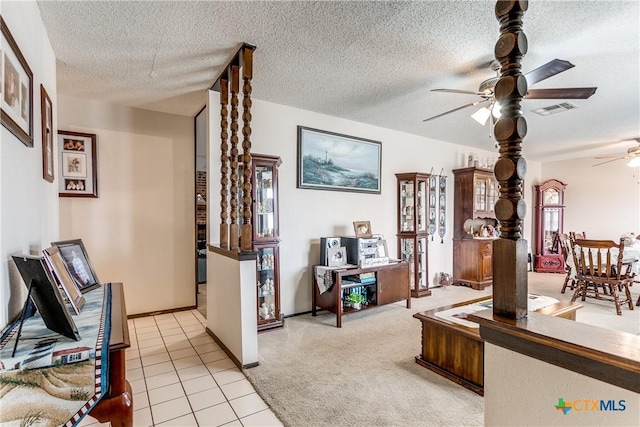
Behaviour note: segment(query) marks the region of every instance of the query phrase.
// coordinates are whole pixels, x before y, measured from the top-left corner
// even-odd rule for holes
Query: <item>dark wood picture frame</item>
[[[98,198],[97,164],[97,136],[94,134],[58,130],[59,171],[59,181],[58,185],[60,197],[85,197]]]
[[[0,81],[1,94],[0,99],[0,121],[6,128],[28,147],[33,147],[33,74],[4,20],[0,15],[0,22],[2,37],[2,42],[0,43],[3,47],[1,60]]]
[[[381,165],[382,153],[381,142],[306,127],[298,125],[297,144],[297,188],[368,193],[373,194],[381,194]]]
[[[53,105],[43,85],[40,85],[41,105],[41,119],[42,141],[42,153],[43,175],[43,179],[52,183],[54,182],[54,156],[55,150],[54,146],[53,123]]]
[[[82,293],[87,292],[100,286],[100,283],[85,246],[81,239],[71,239],[67,240],[51,242],[52,246],[57,247],[66,264],[68,270],[72,278]],[[76,267],[73,260],[77,257],[80,264]],[[80,276],[86,276],[84,279]],[[83,270],[82,272],[77,270]]]

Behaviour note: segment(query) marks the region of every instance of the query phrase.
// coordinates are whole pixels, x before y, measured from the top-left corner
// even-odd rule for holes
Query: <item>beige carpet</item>
[[[343,317],[343,328],[335,328],[335,315],[321,311],[317,317],[306,315],[287,318],[283,329],[266,332],[259,335],[259,366],[245,371],[247,376],[263,399],[286,426],[423,426],[427,425],[458,426],[482,425],[484,418],[483,398],[472,392],[416,364],[414,358],[420,354],[421,323],[412,317],[414,313],[448,304],[491,294],[492,287],[480,292],[463,287],[451,287],[444,289],[434,289],[431,297],[412,300],[412,309],[407,309],[401,302]],[[638,333],[640,328],[640,310],[623,309],[623,316],[617,316],[612,304],[596,301],[587,301],[579,312],[578,321]],[[571,293],[559,294],[564,275],[529,273],[529,291],[548,295],[560,299],[571,299]],[[640,288],[640,284],[633,288],[636,299]]]

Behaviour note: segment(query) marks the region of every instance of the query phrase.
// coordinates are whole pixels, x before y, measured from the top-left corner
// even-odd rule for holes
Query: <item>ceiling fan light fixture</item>
[[[627,164],[627,166],[632,167],[639,167],[640,165],[640,157],[633,157]]]
[[[491,114],[491,111],[486,107],[482,107],[477,111],[470,116],[481,125],[484,126],[486,123],[488,119]]]
[[[497,102],[496,102],[492,104],[491,109],[492,116],[496,119],[500,119],[501,117],[501,107],[499,103]]]

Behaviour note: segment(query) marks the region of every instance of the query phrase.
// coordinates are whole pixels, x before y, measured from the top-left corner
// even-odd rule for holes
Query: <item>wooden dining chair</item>
[[[571,301],[573,302],[580,296],[583,302],[587,297],[614,302],[617,314],[622,315],[621,306],[626,303],[630,310],[634,309],[629,287],[633,280],[635,274],[627,269],[623,262],[624,256],[624,244],[622,238],[619,243],[609,240],[598,240],[576,239],[572,248],[574,264],[576,271],[576,286]],[[600,288],[607,289],[607,294],[600,292]],[[619,292],[623,292],[622,299]]]
[[[565,293],[566,288],[569,284],[571,290],[574,290],[575,286],[575,280],[572,276],[573,272],[572,264],[573,266],[573,261],[571,253],[571,245],[569,236],[565,233],[558,234],[558,239],[561,252],[563,256],[565,267],[566,276],[560,293]]]
[[[569,235],[570,243],[572,247],[575,243],[575,240],[578,239],[586,239],[586,233],[584,232],[580,233],[572,232],[572,231],[568,233]]]

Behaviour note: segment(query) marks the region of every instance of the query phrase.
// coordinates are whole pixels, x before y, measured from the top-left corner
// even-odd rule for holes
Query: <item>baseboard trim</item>
[[[150,312],[127,315],[127,319],[131,319],[143,317],[159,315],[171,313],[176,312],[187,311],[197,309],[197,306],[193,305],[195,306],[190,306],[178,308],[162,310],[154,311]]]
[[[221,348],[225,353],[234,363],[239,369],[249,369],[258,366],[259,362],[250,363],[250,364],[243,365],[218,337],[208,327],[207,326],[205,330],[208,335],[212,337],[214,340]]]

